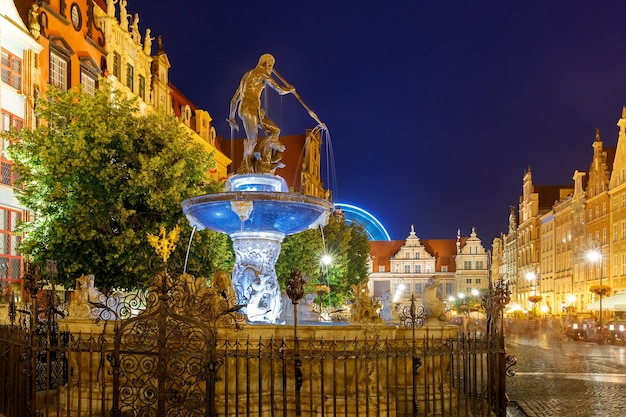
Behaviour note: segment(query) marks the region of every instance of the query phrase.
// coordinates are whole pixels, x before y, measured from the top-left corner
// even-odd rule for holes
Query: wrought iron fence
[[[506,357],[501,322],[502,289],[497,286],[485,304],[491,320],[484,332],[471,334],[443,332],[437,337],[422,331],[416,336],[417,309],[409,310],[410,326],[364,326],[356,337],[341,337],[341,326],[335,337],[320,337],[315,327],[294,325],[292,336],[285,333],[270,335],[269,326],[239,326],[236,319],[228,326],[218,320],[236,314],[237,306],[219,291],[199,285],[187,276],[175,281],[165,273],[159,276],[151,290],[142,294],[141,312],[128,315],[110,306],[109,300],[91,305],[111,316],[109,321],[92,321],[92,332],[74,332],[46,323],[44,335],[38,329],[38,314],[30,314],[23,308],[15,314],[31,320],[15,318],[11,325],[0,326],[0,387],[0,413],[6,417],[29,416],[270,416],[504,416],[506,412],[505,377],[515,360]]]

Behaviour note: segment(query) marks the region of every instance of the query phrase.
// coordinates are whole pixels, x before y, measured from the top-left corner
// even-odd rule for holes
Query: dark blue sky
[[[425,239],[455,238],[457,229],[466,237],[475,226],[484,244],[490,248],[492,239],[507,230],[509,205],[518,205],[524,171],[530,165],[536,185],[571,184],[574,170],[589,170],[596,126],[606,146],[617,144],[617,122],[626,103],[626,1],[529,0],[447,1],[400,0],[392,2],[327,0],[305,1],[227,1],[187,0],[179,2],[129,0],[128,12],[139,12],[141,34],[150,26],[153,36],[163,35],[164,48],[172,64],[170,80],[197,105],[211,113],[218,135],[231,138],[227,122],[229,103],[243,73],[255,66],[260,55],[267,52],[276,56],[275,69],[297,89],[299,95],[329,128],[335,178],[327,182],[337,202],[353,204],[371,212],[384,224],[393,239],[405,239],[413,223],[418,237]],[[300,134],[316,124],[292,95],[270,100],[269,113],[285,134]]]

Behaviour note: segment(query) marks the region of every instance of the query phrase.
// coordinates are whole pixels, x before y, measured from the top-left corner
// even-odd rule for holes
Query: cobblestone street
[[[517,357],[517,363],[512,369],[516,375],[507,379],[507,391],[511,400],[529,417],[555,417],[566,416],[571,417],[614,416],[623,415],[626,398],[626,346],[600,345],[589,342],[566,340],[558,330],[542,329],[535,329],[524,332],[515,332],[506,337],[507,354]],[[513,417],[519,415],[514,404],[509,415]]]

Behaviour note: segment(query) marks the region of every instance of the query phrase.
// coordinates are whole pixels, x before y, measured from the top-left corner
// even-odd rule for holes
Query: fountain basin
[[[206,228],[230,235],[238,232],[249,231],[281,233],[287,236],[325,224],[329,212],[332,208],[332,203],[325,200],[314,197],[293,193],[266,191],[233,191],[206,195],[190,198],[182,202],[183,211],[192,226],[202,229]]]

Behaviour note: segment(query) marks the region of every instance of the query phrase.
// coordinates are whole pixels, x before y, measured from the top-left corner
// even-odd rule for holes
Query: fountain
[[[282,94],[293,93],[324,130],[325,127],[288,84],[273,70],[274,58],[267,53],[260,58],[257,67],[245,74],[231,104],[230,122],[234,129],[239,129],[234,117],[237,110],[246,131],[243,161],[238,172],[227,180],[224,192],[190,198],[182,202],[183,210],[191,225],[200,229],[208,228],[229,235],[233,242],[235,257],[232,280],[238,299],[250,322],[276,323],[281,313],[282,305],[280,290],[275,270],[275,264],[281,249],[283,237],[326,224],[333,203],[315,197],[289,192],[285,180],[274,173],[276,169],[284,166],[280,161],[284,147],[278,140],[280,130],[266,115],[260,104],[260,95],[266,84]],[[262,141],[256,153],[257,136],[259,124],[268,135]],[[275,74],[285,85],[279,85],[271,74]]]

